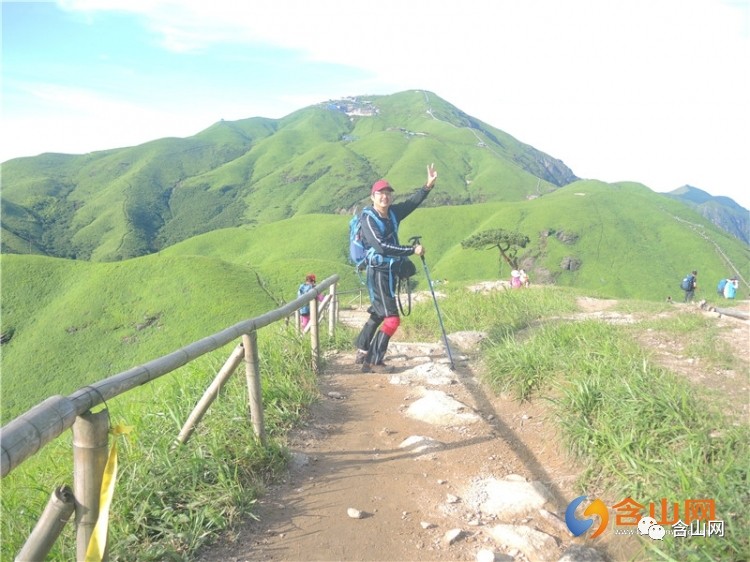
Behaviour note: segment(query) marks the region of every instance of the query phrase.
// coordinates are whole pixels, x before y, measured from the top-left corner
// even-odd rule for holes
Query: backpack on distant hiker
[[[313,289],[313,286],[306,283],[304,283],[299,286],[297,294],[298,298]],[[299,313],[303,315],[310,315],[310,306],[311,305],[307,304],[299,309]]]
[[[693,289],[693,285],[695,277],[691,274],[687,274],[682,281],[680,287],[683,291],[689,291]]]
[[[717,292],[720,296],[724,296],[724,289],[728,281],[727,279],[723,279],[718,283],[717,288]]]

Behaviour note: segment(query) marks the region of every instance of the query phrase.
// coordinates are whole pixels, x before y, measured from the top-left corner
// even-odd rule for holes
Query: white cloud
[[[210,117],[193,99],[190,118],[178,116],[179,107],[130,107],[120,113],[139,116],[137,134],[153,131],[158,139],[156,124],[171,125],[170,134],[193,134],[221,117],[229,119],[258,115],[277,116],[327,98],[353,94],[386,94],[415,87],[431,90],[461,109],[566,162],[578,175],[611,181],[626,179],[640,181],[661,192],[690,183],[716,194],[740,193],[739,183],[743,181],[750,126],[746,99],[750,99],[748,20],[748,1],[690,0],[631,0],[627,2],[603,2],[599,0],[478,0],[455,2],[385,0],[375,3],[355,3],[338,0],[279,0],[259,3],[228,0],[66,0],[59,4],[72,12],[94,14],[113,10],[135,14],[159,39],[164,49],[185,53],[205,50],[216,44],[235,44],[239,55],[254,45],[271,45],[297,52],[302,58],[360,69],[357,83],[342,79],[329,87],[298,83],[277,94],[272,104],[266,97],[239,101],[221,93],[209,94],[223,115]],[[128,104],[122,100],[98,100],[103,111],[107,103]],[[363,90],[335,91],[338,87],[359,87]],[[736,196],[746,208],[750,200]]]

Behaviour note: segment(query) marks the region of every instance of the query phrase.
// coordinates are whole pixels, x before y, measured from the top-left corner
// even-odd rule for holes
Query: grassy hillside
[[[686,271],[699,269],[699,298],[713,299],[716,281],[733,273],[730,266],[716,248],[726,254],[746,279],[750,277],[748,248],[698,215],[685,210],[680,203],[661,197],[640,184],[605,184],[593,181],[579,181],[542,198],[524,202],[479,204],[456,207],[420,208],[402,223],[399,234],[403,244],[413,235],[421,235],[428,252],[426,257],[432,278],[460,282],[510,277],[509,265],[499,262],[497,250],[464,250],[461,241],[478,232],[494,228],[516,230],[528,235],[531,241],[520,257],[534,282],[576,287],[604,296],[664,300],[669,295],[680,299],[679,282]],[[225,229],[196,237],[165,250],[164,255],[210,255],[238,264],[264,264],[269,270],[277,270],[276,279],[290,283],[306,269],[339,273],[347,286],[357,281],[346,261],[348,216],[308,215],[253,228]],[[581,267],[576,271],[562,270],[561,265],[566,256],[581,260]],[[430,197],[440,193],[440,185]],[[314,258],[320,261],[297,262]]]
[[[81,387],[170,352],[235,323],[273,308],[273,302],[247,269],[210,257],[170,257],[157,255],[111,264],[99,264],[33,256],[2,256],[2,330],[12,332],[12,339],[2,347],[2,421],[7,421],[47,397],[56,394],[68,394]]]
[[[267,224],[221,229],[193,237],[153,255],[115,263],[96,263],[31,256],[2,255],[2,330],[14,332],[11,341],[3,346],[3,417],[4,421],[51,394],[64,393],[166,353],[272,307],[274,303],[292,301],[306,273],[313,271],[322,279],[335,273],[341,276],[340,291],[359,290],[360,280],[347,260],[349,215],[305,214]],[[733,273],[724,255],[739,269],[744,279],[750,278],[748,248],[681,204],[655,194],[642,185],[579,181],[542,198],[521,202],[421,208],[403,222],[400,231],[402,243],[414,235],[422,235],[432,278],[457,283],[510,277],[508,264],[499,263],[497,250],[465,250],[460,241],[486,229],[503,228],[522,232],[532,240],[519,256],[533,283],[575,287],[593,295],[661,301],[670,295],[677,300],[683,298],[678,283],[688,270],[699,270],[699,297],[716,303],[714,288],[718,280]],[[565,258],[579,259],[581,267],[574,271],[561,268]],[[421,267],[416,278],[417,288],[427,287]],[[35,386],[28,386],[28,372],[34,373]],[[747,295],[747,285],[742,284],[739,299]]]
[[[426,163],[435,162],[440,170],[442,190],[428,205],[518,200],[534,194],[546,193],[576,178],[562,163],[469,116],[433,94],[420,90],[350,102],[374,109],[371,116],[354,116],[350,107],[322,104],[305,108],[277,120],[257,118],[218,123],[192,137],[160,139],[139,146],[91,153],[81,156],[53,154],[11,160],[3,164],[2,253],[29,253],[96,261],[115,261],[149,254],[196,235],[225,227],[270,223],[300,214],[340,212],[358,205],[375,179],[386,176],[397,185],[421,186]]]

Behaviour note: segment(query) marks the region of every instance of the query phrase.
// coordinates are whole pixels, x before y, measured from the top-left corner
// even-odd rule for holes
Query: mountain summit
[[[280,119],[252,118],[235,121],[221,121],[189,138],[164,138],[136,146],[77,155],[49,154],[9,161],[3,165],[3,252],[26,253],[99,261],[120,260],[151,253],[193,236],[220,228],[271,222],[306,213],[348,213],[365,201],[373,180],[386,176],[400,191],[419,186],[425,161],[435,161],[440,170],[440,191],[426,205],[462,205],[482,202],[524,200],[548,193],[578,179],[564,163],[466,114],[429,91],[410,91],[386,96],[361,96],[315,104]]]

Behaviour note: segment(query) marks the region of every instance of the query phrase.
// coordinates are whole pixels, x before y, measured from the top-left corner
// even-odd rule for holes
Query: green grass
[[[510,391],[520,400],[550,399],[560,421],[561,431],[570,452],[589,469],[579,483],[582,494],[597,493],[611,499],[609,506],[628,496],[645,506],[664,498],[684,505],[685,500],[709,498],[715,500],[717,519],[725,521],[725,537],[679,540],[668,535],[661,544],[651,540],[643,545],[656,558],[667,560],[746,560],[750,552],[747,505],[750,498],[747,486],[750,433],[747,426],[738,426],[721,413],[717,404],[710,402],[708,393],[699,393],[685,380],[655,365],[629,334],[633,329],[646,329],[656,323],[677,332],[689,332],[707,321],[690,315],[679,315],[675,319],[644,322],[640,327],[615,326],[591,320],[576,322],[546,321],[533,330],[508,330],[505,323],[497,325],[500,336],[485,350],[488,366],[487,382],[498,391]],[[710,344],[691,350],[708,363],[717,360]]]
[[[427,250],[426,259],[433,279],[446,279],[455,283],[510,277],[510,266],[500,261],[497,250],[464,250],[460,242],[478,232],[494,228],[512,229],[528,235],[532,241],[519,256],[530,273],[532,283],[571,287],[595,296],[663,301],[670,295],[677,301],[683,297],[678,285],[688,267],[699,267],[699,287],[697,298],[719,306],[729,305],[714,293],[714,281],[726,275],[727,265],[711,241],[698,237],[687,227],[671,218],[678,203],[668,200],[656,208],[653,194],[643,193],[644,187],[630,186],[620,189],[598,182],[577,182],[543,198],[532,201],[420,208],[400,224],[400,239],[407,242],[411,236],[420,235]],[[222,229],[194,237],[164,250],[169,255],[208,255],[239,264],[252,263],[281,264],[305,257],[315,258],[344,279],[353,278],[347,261],[348,225],[350,213],[340,215],[309,214],[258,226]],[[734,264],[750,278],[750,262],[743,244],[717,233],[715,239]],[[565,257],[581,258],[582,268],[574,272],[561,270],[561,263]],[[624,208],[625,202],[640,199],[643,207],[655,207],[648,213]],[[433,201],[441,196],[439,184],[426,202]],[[593,214],[603,222],[592,225],[588,222]],[[576,195],[580,189],[588,194],[584,197]],[[565,236],[576,235],[575,242]]]
[[[90,263],[29,256],[2,256],[2,330],[13,329],[13,339],[2,347],[3,391],[2,419],[4,423],[48,396],[55,394],[68,394],[78,388],[168,353],[240,321],[271,309],[272,301],[248,270],[213,258],[150,256],[120,263]]]
[[[190,412],[231,351],[232,345],[203,357],[171,374],[109,402],[111,425],[121,424],[133,426],[130,437],[119,437],[119,471],[110,522],[110,560],[133,560],[136,551],[138,561],[184,560],[216,537],[218,532],[252,515],[256,498],[286,465],[285,438],[287,431],[302,420],[306,407],[318,397],[315,374],[310,370],[311,358],[309,340],[299,338],[280,323],[259,331],[259,352],[267,446],[262,447],[254,435],[248,409],[244,371],[241,366],[226,385],[187,444],[175,447],[175,439]],[[3,479],[2,510],[2,560],[11,560],[29,533],[48,498],[53,484],[69,483],[72,466],[70,438],[68,434],[58,439]],[[74,525],[67,525],[51,556],[52,560],[69,560],[75,557]],[[330,342],[323,337],[324,349],[348,344],[350,335],[342,333]]]
[[[486,294],[467,292],[463,285],[450,284],[444,285],[438,284],[435,290],[438,295],[438,305],[447,332],[466,330],[488,331],[492,340],[514,333],[535,324],[540,319],[552,315],[569,313],[576,310],[575,297],[574,293],[565,289],[539,288],[532,291],[496,291]],[[436,308],[424,280],[417,280],[413,291],[418,292],[427,291],[429,298],[413,307],[412,314],[402,324],[401,328],[404,338],[414,341],[425,341],[442,338],[442,333],[436,319]]]
[[[632,300],[619,303],[618,309],[651,318],[635,325],[612,325],[592,320],[573,322],[565,318],[577,310],[577,291],[552,287],[521,291],[500,291],[485,295],[470,293],[458,284],[439,285],[441,314],[447,331],[482,330],[488,334],[483,351],[487,386],[497,392],[509,392],[520,400],[548,400],[558,418],[563,441],[573,456],[587,468],[578,484],[582,493],[600,496],[611,506],[628,495],[645,506],[664,498],[675,502],[707,498],[715,500],[717,518],[725,522],[725,537],[683,542],[669,538],[643,543],[651,557],[667,560],[745,560],[748,555],[748,427],[734,425],[719,412],[717,406],[683,380],[652,363],[647,353],[637,345],[634,331],[656,329],[682,335],[710,331],[709,323],[699,315],[679,314],[665,318],[659,314],[676,310],[668,304]],[[108,405],[114,422],[134,426],[133,436],[121,439],[121,469],[111,523],[112,560],[127,560],[135,547],[141,560],[184,560],[242,518],[252,517],[255,499],[286,465],[285,434],[304,419],[306,409],[317,395],[316,382],[310,370],[310,345],[275,324],[259,333],[263,398],[270,445],[260,448],[251,431],[242,372],[231,379],[188,444],[173,450],[173,441],[187,415],[231,350],[224,348]],[[53,485],[70,480],[70,437],[62,437],[3,479],[3,559],[12,557],[45,504]],[[412,314],[402,322],[403,339],[439,342],[441,335],[432,299],[414,305]],[[71,558],[74,539],[71,525],[55,547],[54,560]],[[336,340],[325,344],[330,349],[351,349],[352,332],[339,329]],[[690,350],[706,362],[718,361],[711,344]],[[35,296],[41,300],[51,298],[40,291]],[[55,279],[61,284],[63,268]]]

